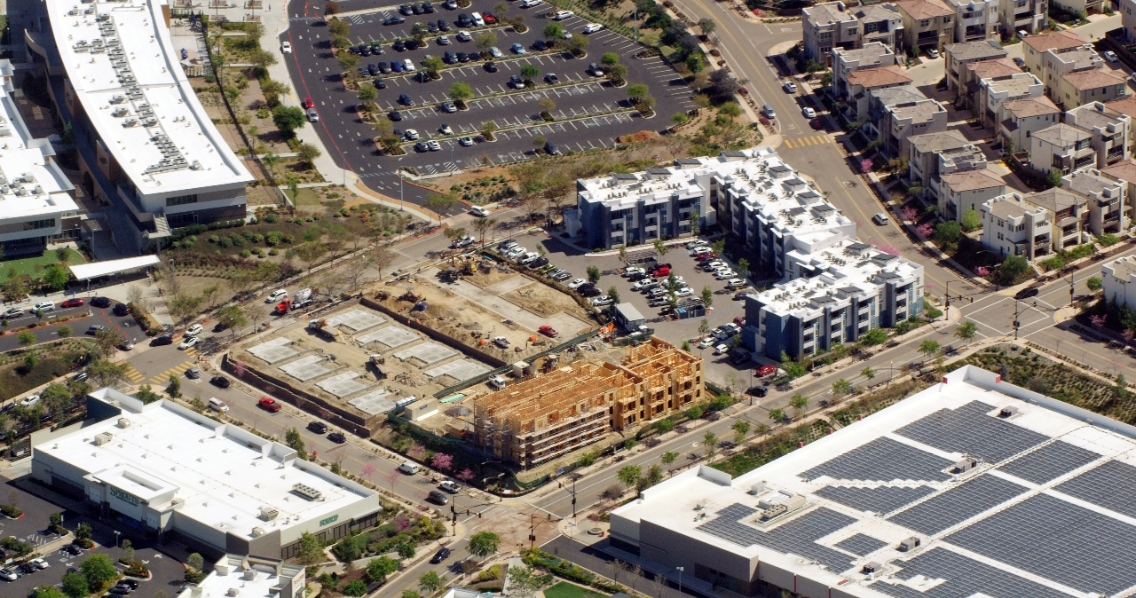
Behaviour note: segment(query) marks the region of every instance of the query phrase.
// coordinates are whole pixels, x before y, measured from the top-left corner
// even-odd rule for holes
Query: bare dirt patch
[[[464,280],[482,288],[488,288],[515,277],[519,275],[512,271],[502,272],[493,267],[486,272],[479,268],[473,275],[464,277]]]
[[[572,298],[538,282],[534,282],[521,288],[499,295],[503,298],[534,313],[547,317],[560,312],[565,312],[581,318],[587,321],[588,315]]]

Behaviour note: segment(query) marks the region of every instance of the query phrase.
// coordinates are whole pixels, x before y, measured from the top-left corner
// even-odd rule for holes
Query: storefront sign
[[[115,487],[111,486],[110,485],[109,490],[110,495],[122,501],[130,504],[136,507],[140,502],[138,498]]]
[[[319,522],[319,526],[322,527],[328,525],[337,521],[338,519],[338,515],[334,515],[324,519]]]

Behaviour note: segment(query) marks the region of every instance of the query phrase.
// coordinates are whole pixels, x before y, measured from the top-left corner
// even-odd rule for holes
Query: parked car
[[[21,307],[13,307],[6,310],[2,316],[6,319],[19,317],[24,314],[24,309]]]
[[[307,425],[307,429],[310,431],[321,435],[327,433],[328,427],[324,422],[316,421],[312,421]]]
[[[768,388],[764,386],[755,386],[747,389],[747,394],[758,397],[765,397],[768,392]]]
[[[755,375],[760,378],[772,375],[776,373],[778,367],[771,365],[763,365],[758,367],[755,371]]]
[[[584,27],[583,32],[585,34],[589,34],[597,32],[603,29],[604,25],[596,23],[589,23]]]
[[[553,328],[549,325],[543,325],[539,327],[539,332],[551,338],[554,338],[558,336],[558,332]]]
[[[880,212],[872,216],[872,221],[878,225],[885,225],[889,222],[889,218],[886,213]]]
[[[282,408],[281,404],[272,398],[267,397],[263,397],[258,400],[258,407],[271,413],[279,412]]]
[[[558,11],[552,16],[553,20],[560,21],[565,20],[575,15],[572,11],[561,10]]]
[[[199,323],[195,323],[188,328],[185,333],[188,336],[195,336],[199,334],[199,333],[203,331],[203,326]]]
[[[792,81],[785,81],[783,84],[783,89],[788,93],[797,93],[797,85]]]
[[[457,494],[460,490],[460,486],[453,481],[447,479],[439,483],[438,487],[441,489],[451,493],[452,494]]]
[[[199,379],[201,375],[200,369],[194,366],[192,366],[185,371],[186,377],[190,379]]]
[[[585,279],[580,278],[576,278],[570,282],[565,286],[571,290],[575,290],[582,285],[586,283]]]
[[[60,304],[62,308],[70,308],[83,306],[85,303],[83,299],[76,298],[72,298],[64,301]]]
[[[168,345],[172,344],[173,340],[171,336],[167,335],[163,335],[154,338],[150,343],[150,346],[159,346]]]
[[[346,443],[347,439],[343,433],[339,432],[333,432],[327,436],[328,440],[338,444],[342,444]]]
[[[91,300],[91,305],[95,307],[106,308],[111,306],[111,302],[108,298],[104,297],[96,297]]]
[[[607,295],[602,295],[597,297],[592,300],[592,305],[596,307],[600,307],[610,305],[613,303],[613,299]]]
[[[192,348],[194,346],[199,342],[199,338],[194,336],[190,336],[183,339],[183,341],[179,344],[178,348],[181,350]]]
[[[121,317],[125,316],[129,314],[129,309],[127,305],[123,303],[119,303],[114,306],[113,310],[113,314],[117,316]]]
[[[223,376],[216,376],[210,379],[210,383],[220,388],[229,388],[231,384],[230,380]]]

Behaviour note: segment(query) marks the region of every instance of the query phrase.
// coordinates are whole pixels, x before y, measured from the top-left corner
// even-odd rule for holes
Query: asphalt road
[[[395,128],[417,130],[423,139],[440,136],[440,125],[451,125],[456,135],[442,139],[443,151],[418,153],[412,149],[404,156],[383,156],[373,141],[378,132],[356,114],[357,94],[344,88],[337,63],[327,44],[330,36],[322,19],[304,16],[304,2],[293,0],[289,10],[295,16],[282,39],[291,40],[295,52],[285,58],[298,95],[312,98],[321,118],[314,126],[337,164],[353,171],[370,187],[422,205],[429,191],[413,185],[400,185],[395,170],[409,166],[426,175],[469,168],[481,164],[501,164],[536,158],[534,137],[545,137],[565,152],[613,146],[617,136],[642,130],[660,130],[670,126],[669,115],[693,108],[691,91],[670,67],[657,58],[634,59],[639,47],[635,42],[606,30],[589,35],[588,57],[576,59],[562,53],[532,55],[534,42],[542,38],[548,5],[523,11],[529,29],[524,35],[496,26],[497,46],[506,54],[497,73],[486,73],[480,64],[470,63],[461,68],[444,70],[442,80],[422,84],[407,77],[386,76],[387,88],[379,91],[378,104],[386,110],[395,105],[401,93],[410,95],[419,109],[409,110]],[[656,100],[656,118],[644,119],[626,103],[626,90],[600,81],[584,71],[605,52],[620,53],[630,83],[648,83]],[[460,12],[491,11],[493,0],[476,0],[469,9],[450,11],[439,8],[433,15],[409,16],[405,25],[382,26],[380,12],[348,16],[355,42],[392,39],[401,31],[408,34],[414,22],[442,18],[452,23]],[[474,51],[473,42],[456,42],[457,27],[447,34],[454,42],[444,48],[431,38],[428,48],[396,53],[388,45],[385,55],[361,58],[361,63],[408,59],[419,65],[426,55],[441,56],[444,51]],[[457,79],[469,83],[478,93],[469,110],[447,115],[437,106]],[[540,68],[541,78],[534,89],[509,91],[507,82],[527,62]],[[546,95],[556,103],[553,123],[544,123],[539,116],[538,101]],[[493,143],[474,135],[488,121],[495,121],[500,129]],[[587,21],[574,17],[559,22],[575,35],[581,35]],[[564,85],[551,89],[542,76],[554,72]],[[458,146],[456,138],[467,133],[476,138],[473,147]],[[520,58],[508,49],[514,43],[522,43],[530,53]],[[517,4],[509,6],[512,13],[522,12]]]
[[[58,327],[65,325],[71,328],[71,336],[83,336],[92,325],[109,326],[121,331],[126,338],[145,337],[131,316],[120,317],[114,315],[111,309],[93,308],[88,304],[81,307],[69,308],[58,307],[52,311],[46,312],[42,321],[47,324],[30,329],[39,343],[58,339]],[[2,311],[12,306],[19,306],[29,308],[22,316],[9,319],[5,331],[29,325],[37,321],[36,316],[30,312],[30,305],[38,301],[38,298],[20,303],[5,306]],[[21,348],[18,334],[4,334],[0,339],[0,351],[9,351]],[[50,323],[63,318],[86,314],[91,309],[93,315],[55,324]]]

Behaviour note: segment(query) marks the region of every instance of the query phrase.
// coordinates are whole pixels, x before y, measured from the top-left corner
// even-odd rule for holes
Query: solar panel
[[[894,433],[944,451],[968,454],[992,463],[997,463],[1046,441],[1050,438],[988,414],[994,407],[978,401],[973,401],[954,410],[942,409],[907,425]]]
[[[1102,465],[1079,475],[1057,486],[1055,490],[1114,511],[1121,514],[1136,517],[1136,467],[1117,461],[1108,461]]]
[[[909,480],[916,481],[928,480],[933,481],[945,481],[951,477],[942,471],[952,465],[951,461],[891,439],[882,437],[838,456],[831,460],[800,474],[803,478],[813,479],[823,476],[844,480],[881,481]]]
[[[1084,449],[1062,441],[1052,443],[1001,466],[1000,470],[1036,484],[1044,484],[1087,464],[1101,457],[1100,454]]]
[[[1026,487],[989,475],[982,475],[945,491],[923,502],[901,512],[889,518],[892,522],[924,534],[933,535],[943,531],[1027,491]]]
[[[736,503],[719,511],[714,519],[695,528],[744,547],[758,545],[784,553],[788,553],[815,560],[835,573],[850,568],[851,560],[847,555],[816,543],[818,539],[854,523],[855,519],[829,509],[820,508],[796,517],[766,531],[762,531],[738,521],[757,513],[757,509]]]
[[[935,492],[935,489],[927,486],[918,486],[913,488],[880,486],[876,488],[827,486],[814,493],[821,497],[858,510],[884,514],[894,511]]]
[[[899,598],[969,598],[981,596],[996,598],[1069,598],[1066,594],[942,548],[933,548],[907,561],[892,561],[892,565],[903,569],[894,575],[901,580],[909,580],[920,575],[930,579],[942,579],[946,581],[924,591],[878,581],[869,586],[876,591]]]
[[[1052,580],[1088,594],[1114,595],[1136,585],[1136,546],[1132,541],[1136,536],[1135,526],[1042,493],[948,536],[945,541],[1044,578]]]
[[[858,533],[834,545],[834,547],[838,548],[859,556],[865,556],[888,545],[886,542],[864,534]]]

